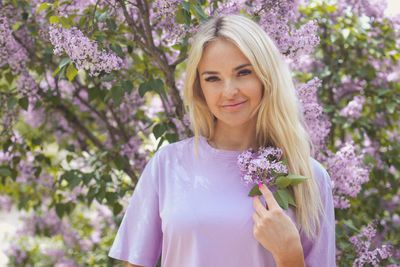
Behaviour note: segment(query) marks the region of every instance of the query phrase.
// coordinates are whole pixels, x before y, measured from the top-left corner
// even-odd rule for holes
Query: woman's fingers
[[[258,196],[256,195],[254,198],[253,205],[255,210],[259,217],[265,217],[267,214],[267,210],[263,204]]]
[[[269,189],[268,187],[261,183],[259,184],[259,188],[261,192],[262,193],[267,205],[268,209],[268,210],[277,209],[281,209],[281,208],[275,199],[272,193]]]

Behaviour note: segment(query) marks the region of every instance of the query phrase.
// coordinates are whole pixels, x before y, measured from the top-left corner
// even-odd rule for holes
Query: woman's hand
[[[278,266],[289,266],[293,267],[298,266],[305,266],[302,245],[301,245],[299,232],[289,216],[285,214],[274,198],[272,193],[267,186],[263,185],[260,188],[268,208],[265,208],[258,196],[254,197],[254,205],[255,211],[253,214],[254,225],[253,230],[253,234],[257,241],[265,248],[271,252]]]

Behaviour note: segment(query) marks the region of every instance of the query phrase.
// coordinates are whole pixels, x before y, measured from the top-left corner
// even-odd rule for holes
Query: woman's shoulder
[[[180,155],[186,156],[193,151],[194,141],[194,137],[189,137],[191,138],[182,139],[182,140],[164,145],[155,152],[153,156],[161,159],[165,159],[165,157],[173,156],[176,157],[182,156]]]

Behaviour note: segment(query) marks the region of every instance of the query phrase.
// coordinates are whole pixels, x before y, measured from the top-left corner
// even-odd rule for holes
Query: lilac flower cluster
[[[240,154],[237,161],[239,168],[243,175],[242,179],[246,185],[249,184],[255,184],[264,183],[268,185],[272,184],[275,180],[274,173],[282,173],[283,175],[287,175],[288,171],[287,167],[281,159],[283,154],[282,150],[278,148],[270,147],[261,147],[257,153],[250,149]]]
[[[16,264],[20,266],[21,266],[23,262],[27,257],[28,255],[21,247],[14,243],[13,242],[10,246],[10,251],[8,251],[8,256],[9,256],[13,257]]]
[[[120,69],[122,66],[123,60],[111,52],[104,51],[99,52],[97,43],[95,41],[88,38],[78,29],[74,27],[68,29],[60,27],[62,26],[53,24],[49,30],[50,40],[54,47],[54,53],[58,55],[62,55],[64,51],[71,59],[75,64],[78,69],[88,68],[90,76],[98,76],[102,70],[108,73],[114,70]]]
[[[22,71],[28,59],[25,49],[17,42],[12,34],[12,31],[8,23],[8,19],[0,14],[0,67],[7,63],[10,65],[11,70],[14,75]]]
[[[315,147],[316,151],[314,151],[315,156],[320,152],[326,147],[327,137],[329,133],[331,124],[323,113],[322,107],[318,100],[317,93],[317,88],[321,86],[321,82],[318,78],[314,78],[305,84],[298,86],[296,92],[299,99],[302,105],[304,116],[305,122],[311,139]]]
[[[12,199],[7,195],[2,194],[1,196],[0,194],[0,210],[4,210],[8,212],[11,210],[12,204]]]
[[[362,94],[365,90],[363,89],[366,85],[366,81],[358,78],[352,79],[348,76],[343,76],[341,79],[341,87],[337,88],[333,88],[334,98],[334,102],[338,102],[343,98],[347,98],[347,96],[352,94],[354,92],[358,92]]]
[[[317,29],[317,25],[314,21],[310,21],[301,26],[297,30],[291,23],[298,20],[299,14],[298,7],[301,1],[295,0],[271,0],[267,1],[263,0],[256,0],[251,2],[251,6],[247,4],[247,1],[239,0],[234,1],[226,1],[222,3],[218,2],[218,8],[214,11],[210,7],[205,10],[209,15],[228,14],[238,14],[242,9],[247,13],[259,18],[258,23],[274,41],[281,53],[296,62],[302,55],[305,55],[311,53],[315,46],[319,44],[319,38],[316,33]]]
[[[140,174],[144,168],[147,162],[146,157],[148,153],[140,153],[139,151],[143,143],[143,139],[137,136],[132,136],[127,143],[122,144],[121,147],[121,155],[125,156],[134,163],[135,168]]]
[[[158,21],[155,27],[156,30],[161,30],[162,34],[161,39],[173,44],[174,44],[185,35],[186,30],[185,30],[184,26],[175,22],[175,13],[177,10],[177,5],[181,2],[178,0],[155,0],[153,3],[153,8],[156,8],[156,12],[153,13],[154,21]]]
[[[368,224],[368,226],[363,228],[360,234],[350,237],[349,241],[353,244],[358,255],[358,258],[353,262],[353,267],[361,267],[370,262],[373,266],[377,267],[379,262],[383,259],[388,258],[392,256],[392,246],[388,245],[383,245],[380,247],[374,246],[377,247],[373,250],[371,250],[372,239],[376,234],[376,222],[373,221],[372,223]]]
[[[342,148],[334,154],[328,150],[327,169],[330,174],[334,196],[334,207],[340,209],[345,209],[351,207],[347,197],[356,197],[361,190],[361,185],[367,182],[369,179],[370,166],[366,166],[363,162],[364,157],[364,153],[356,153],[357,148],[352,141],[344,144]]]
[[[39,90],[39,88],[36,82],[32,76],[25,70],[24,69],[21,73],[20,77],[16,80],[16,85],[20,94],[28,97],[30,105],[34,106],[36,102],[40,99]]]
[[[361,113],[365,99],[363,96],[357,95],[349,102],[347,106],[343,108],[340,112],[341,116],[346,117],[352,121],[354,121],[354,119],[358,119],[361,117]]]

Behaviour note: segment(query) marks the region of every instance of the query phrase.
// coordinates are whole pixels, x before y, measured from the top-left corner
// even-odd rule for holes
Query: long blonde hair
[[[296,210],[297,228],[302,231],[310,238],[314,239],[320,228],[320,214],[324,214],[317,184],[314,178],[310,157],[312,146],[309,136],[305,129],[303,116],[301,111],[290,71],[276,46],[261,27],[250,19],[239,15],[223,15],[210,20],[201,26],[195,36],[188,56],[184,92],[184,101],[185,107],[189,113],[191,125],[195,136],[195,143],[197,149],[199,134],[209,140],[214,136],[215,119],[208,107],[201,89],[197,68],[205,47],[211,42],[219,38],[223,38],[235,44],[248,59],[254,68],[263,85],[263,94],[261,102],[258,108],[256,128],[256,141],[258,146],[274,146],[282,149],[283,155],[288,161],[289,173],[304,175],[312,178],[292,188],[297,206]]]

